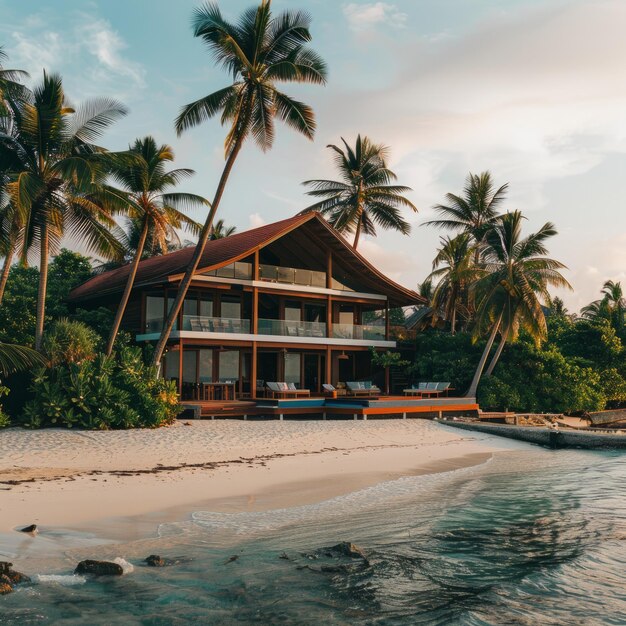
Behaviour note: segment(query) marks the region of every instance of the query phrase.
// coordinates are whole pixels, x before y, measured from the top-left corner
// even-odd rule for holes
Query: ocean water
[[[55,559],[40,559],[38,566],[49,570],[37,573],[32,584],[0,599],[0,625],[76,625],[289,624],[490,624],[551,625],[626,624],[626,456],[622,453],[577,451],[549,451],[532,447],[497,454],[486,464],[443,474],[400,479],[318,504],[268,512],[232,514],[196,511],[188,521],[160,526],[156,537],[123,545],[78,542]],[[125,558],[134,568],[121,578],[93,580],[70,575],[77,558]],[[352,541],[363,549],[370,562],[333,555],[324,549],[341,541]],[[141,566],[141,560],[151,552],[177,560],[176,564],[159,569]]]

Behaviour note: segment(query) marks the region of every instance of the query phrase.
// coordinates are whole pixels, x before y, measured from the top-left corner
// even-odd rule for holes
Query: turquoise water
[[[135,565],[134,571],[118,579],[87,581],[66,576],[77,558],[86,558],[85,548],[69,549],[48,576],[0,600],[0,624],[109,625],[250,624],[626,624],[626,456],[622,453],[545,450],[532,448],[501,453],[485,465],[440,475],[402,479],[320,504],[264,513],[236,514],[196,512],[190,521],[162,526],[157,538],[125,545],[90,547],[88,556],[99,558],[122,556]],[[362,547],[371,562],[324,556],[324,548],[347,539]],[[141,558],[153,552],[180,559],[180,563],[160,570],[140,566]],[[331,565],[331,571],[321,571],[321,565]]]

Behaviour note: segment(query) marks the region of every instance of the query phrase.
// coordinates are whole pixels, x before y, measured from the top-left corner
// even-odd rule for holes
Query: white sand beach
[[[405,475],[440,472],[484,462],[502,445],[483,435],[456,431],[426,420],[383,420],[375,421],[286,421],[282,422],[210,421],[178,422],[169,429],[95,432],[54,429],[32,431],[16,428],[0,431],[0,533],[32,523],[42,526],[76,528],[102,520],[161,512],[169,519],[181,519],[199,503],[210,510],[261,510],[316,502]]]

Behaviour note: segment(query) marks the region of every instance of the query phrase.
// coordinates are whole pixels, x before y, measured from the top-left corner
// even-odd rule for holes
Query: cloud
[[[254,228],[262,226],[266,224],[267,222],[263,219],[259,213],[254,213],[249,215],[249,220],[250,228]]]
[[[7,47],[13,64],[28,71],[34,80],[39,80],[43,69],[61,73],[68,93],[82,99],[105,93],[121,99],[132,99],[137,97],[137,92],[145,87],[145,70],[141,64],[124,56],[127,44],[113,28],[109,22],[96,16],[78,13],[66,24],[58,25],[36,14],[28,17],[28,36],[23,29],[11,31],[12,44]]]
[[[393,280],[399,281],[406,268],[411,266],[414,262],[409,254],[392,248],[388,248],[377,243],[368,238],[364,238],[359,242],[358,251],[361,254],[375,267],[384,274]]]
[[[350,3],[343,6],[343,12],[348,21],[350,28],[355,31],[360,31],[373,29],[377,24],[386,24],[390,26],[399,28],[404,27],[408,16],[399,10],[395,5],[384,2],[376,2],[363,4],[357,3]]]

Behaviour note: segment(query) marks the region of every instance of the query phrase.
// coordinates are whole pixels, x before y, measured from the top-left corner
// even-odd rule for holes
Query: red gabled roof
[[[221,239],[208,241],[198,267],[198,272],[221,266],[250,255],[255,249],[263,247],[291,231],[307,223],[320,235],[324,235],[324,240],[352,266],[358,266],[365,276],[368,283],[377,288],[374,292],[385,294],[400,305],[420,303],[424,300],[418,294],[395,283],[382,274],[355,250],[315,211],[283,220],[229,236]],[[171,277],[184,274],[193,254],[194,246],[171,253],[143,260],[139,264],[134,287],[167,281]],[[131,265],[125,265],[119,268],[105,272],[92,278],[71,291],[68,298],[72,301],[86,300],[122,291],[126,285]]]

